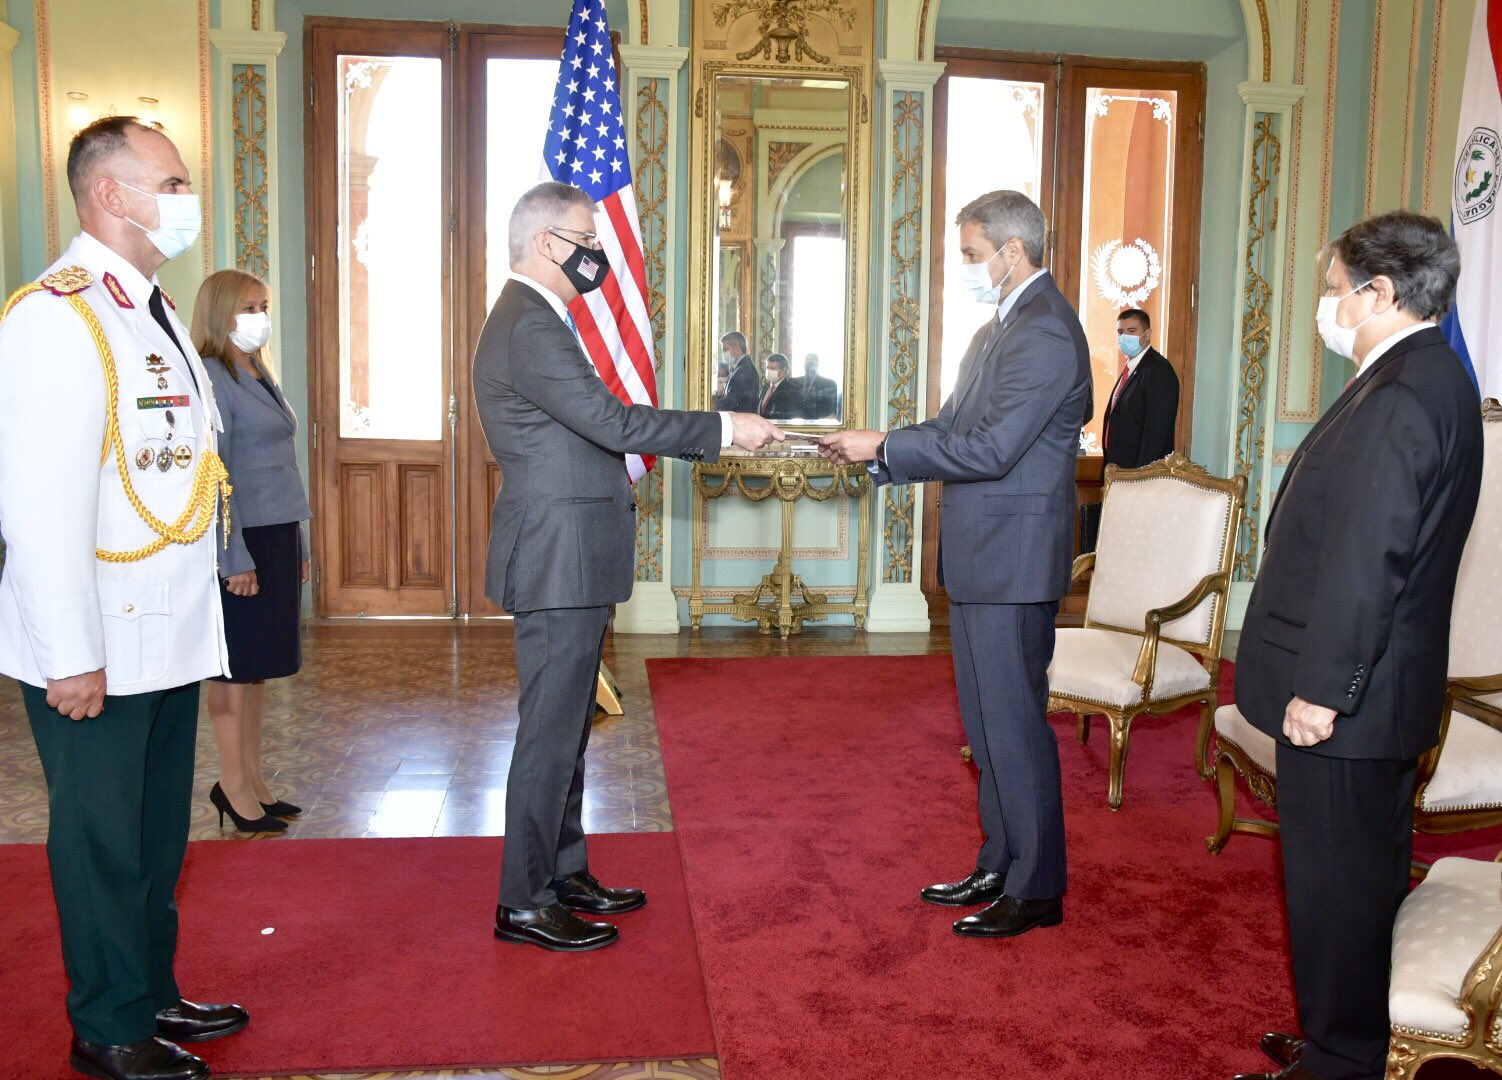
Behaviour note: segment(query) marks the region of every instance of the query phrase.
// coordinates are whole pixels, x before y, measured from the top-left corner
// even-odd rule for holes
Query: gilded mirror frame
[[[721,77],[786,80],[807,78],[844,81],[848,87],[845,152],[846,180],[842,211],[846,232],[846,292],[842,395],[843,405],[838,425],[786,422],[787,429],[820,432],[866,426],[868,399],[870,295],[859,283],[870,280],[871,208],[867,192],[871,191],[870,80],[866,65],[809,62],[757,63],[735,59],[707,59],[695,56],[689,174],[689,304],[687,332],[687,404],[692,409],[711,409],[711,374],[719,343],[714,341],[716,309],[721,299],[716,295],[715,238],[718,231],[718,208],[713,190],[719,133],[716,128],[716,85]],[[761,272],[755,264],[754,244],[746,244],[747,271],[753,278]]]

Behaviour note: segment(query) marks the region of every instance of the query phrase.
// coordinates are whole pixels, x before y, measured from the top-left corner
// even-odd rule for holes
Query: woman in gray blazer
[[[208,707],[221,759],[221,777],[209,794],[222,822],[227,813],[240,831],[269,832],[286,830],[284,818],[300,813],[300,807],[273,797],[262,774],[261,733],[267,680],[290,676],[300,669],[301,586],[309,579],[310,565],[301,523],[312,516],[296,462],[297,419],[266,365],[266,346],[271,334],[268,287],[258,277],[236,270],[223,270],[205,279],[195,304],[191,329],[194,346],[205,360],[223,428],[219,449],[233,487],[229,509],[231,530],[219,553],[221,592],[230,674],[209,684]]]

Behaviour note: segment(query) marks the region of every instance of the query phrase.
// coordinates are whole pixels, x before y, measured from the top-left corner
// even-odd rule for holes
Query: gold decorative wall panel
[[[269,200],[267,81],[264,65],[236,64],[232,66],[231,116],[233,135],[234,264],[242,270],[266,278],[270,271]]]
[[[644,78],[637,80],[636,151],[635,189],[637,194],[648,294],[648,307],[660,387],[666,345],[665,276],[667,233],[669,114],[664,98],[669,82],[661,78]],[[638,511],[635,578],[639,581],[663,581],[662,555],[664,535],[663,512],[663,462],[660,458],[649,473],[634,488]],[[645,5],[642,24],[645,31]]]
[[[920,278],[923,268],[922,222],[924,201],[923,165],[926,113],[924,96],[909,90],[892,94],[892,141],[890,198],[894,214],[889,241],[889,391],[884,424],[889,430],[918,422],[917,363],[921,321],[919,301]],[[888,485],[883,496],[884,521],[882,581],[897,583],[913,581],[914,520],[916,501],[914,485]]]
[[[1248,581],[1254,576],[1259,556],[1262,492],[1253,475],[1261,461],[1264,431],[1267,423],[1264,392],[1272,330],[1270,315],[1272,290],[1266,274],[1270,256],[1270,235],[1276,230],[1278,210],[1276,186],[1281,166],[1281,144],[1274,130],[1275,116],[1269,112],[1258,112],[1253,125],[1247,237],[1244,259],[1245,278],[1240,337],[1241,360],[1234,462],[1236,473],[1249,477],[1248,501],[1235,561],[1235,580]]]

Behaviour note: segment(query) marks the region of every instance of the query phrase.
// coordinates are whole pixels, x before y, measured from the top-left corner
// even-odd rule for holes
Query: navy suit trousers
[[[979,815],[985,838],[976,863],[980,869],[1005,874],[1005,893],[1019,899],[1044,899],[1062,896],[1066,888],[1065,840],[1059,757],[1056,737],[1047,720],[1048,670],[1054,649],[1057,602],[1022,604],[950,603],[954,669],[963,723],[979,773]]]

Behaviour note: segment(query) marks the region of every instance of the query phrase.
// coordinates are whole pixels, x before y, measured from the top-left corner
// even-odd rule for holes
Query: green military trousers
[[[187,844],[200,686],[194,685],[138,695],[107,696],[100,717],[74,722],[47,705],[45,690],[22,684],[23,695],[47,784],[50,818],[47,851],[61,930],[63,961],[71,984],[66,1003],[75,1032],[89,1042],[121,1046],[153,1036],[156,1012],[176,1004],[180,996],[173,971],[178,925],[175,891]]]

